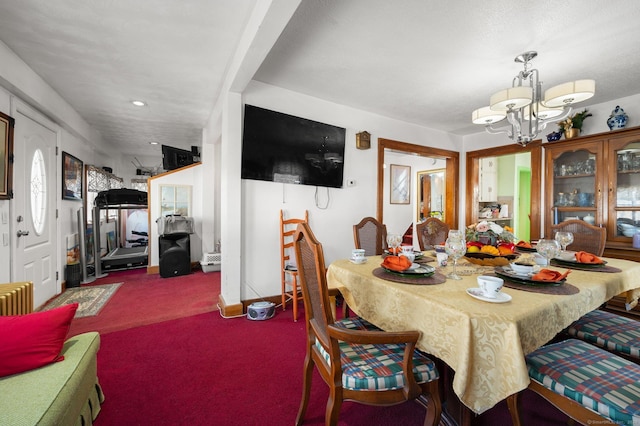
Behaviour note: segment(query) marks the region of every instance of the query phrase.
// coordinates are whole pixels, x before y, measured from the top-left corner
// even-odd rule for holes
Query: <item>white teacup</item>
[[[402,249],[402,253],[401,254],[406,257],[412,262],[415,260],[415,253],[413,247],[414,246],[402,246],[401,249]]]
[[[484,296],[492,299],[497,297],[501,290],[503,286],[504,282],[501,278],[490,276],[478,276],[477,281],[479,286],[483,292]]]
[[[352,252],[351,259],[355,262],[361,262],[365,261],[365,250],[363,249],[353,249]]]

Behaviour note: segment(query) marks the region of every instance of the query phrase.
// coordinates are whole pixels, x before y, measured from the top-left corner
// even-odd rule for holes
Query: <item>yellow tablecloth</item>
[[[417,330],[422,331],[417,346],[422,350],[443,360],[455,371],[453,389],[463,403],[476,413],[482,413],[510,395],[527,388],[529,381],[524,355],[545,344],[559,332],[586,313],[595,309],[612,297],[640,286],[640,263],[616,259],[606,259],[608,265],[622,269],[621,273],[606,273],[573,270],[566,281],[579,288],[580,293],[572,295],[550,295],[504,288],[504,292],[512,296],[512,301],[505,303],[489,303],[472,298],[465,290],[477,286],[477,274],[465,276],[460,281],[450,280],[438,285],[415,285],[395,283],[375,277],[371,272],[382,263],[381,256],[371,256],[365,264],[356,265],[346,260],[335,261],[329,266],[327,274],[329,287],[339,288],[351,310],[386,331]],[[565,269],[553,266],[550,268],[560,271]]]

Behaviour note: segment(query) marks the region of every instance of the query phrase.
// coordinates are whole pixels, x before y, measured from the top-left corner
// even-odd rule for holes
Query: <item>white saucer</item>
[[[479,300],[480,300],[492,303],[505,303],[511,300],[512,298],[511,296],[503,292],[498,293],[496,298],[489,298],[485,296],[480,288],[474,287],[476,288],[470,288],[466,290],[467,294]]]
[[[349,258],[349,261],[354,264],[363,264],[367,262],[367,258],[362,258],[364,259],[360,260],[357,261],[352,258]]]

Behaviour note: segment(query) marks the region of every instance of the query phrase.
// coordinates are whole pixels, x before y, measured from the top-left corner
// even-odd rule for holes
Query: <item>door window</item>
[[[47,198],[46,168],[43,155],[41,149],[35,149],[31,166],[30,191],[31,217],[34,230],[37,235],[41,235],[44,229],[46,216]]]

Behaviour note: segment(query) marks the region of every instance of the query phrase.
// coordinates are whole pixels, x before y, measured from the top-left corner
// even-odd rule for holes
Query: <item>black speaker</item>
[[[166,235],[159,237],[159,268],[160,276],[164,278],[191,274],[190,241],[189,234],[179,233]]]

